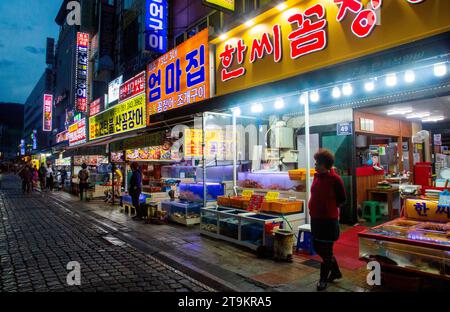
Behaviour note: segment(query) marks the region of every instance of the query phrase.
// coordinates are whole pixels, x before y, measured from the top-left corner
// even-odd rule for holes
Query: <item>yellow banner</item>
[[[204,3],[211,6],[219,9],[219,10],[223,8],[223,9],[234,12],[235,8],[235,1],[233,0],[203,0]]]
[[[407,199],[406,204],[406,209],[405,214],[408,218],[413,219],[424,221],[445,222],[450,222],[450,206],[439,206],[437,201],[424,200],[416,199]]]
[[[420,3],[414,4],[404,0],[384,0],[380,8],[372,9],[370,1],[362,1],[362,5],[353,12],[330,0],[291,0],[271,9],[215,39],[211,43],[216,44],[215,81],[217,96],[283,79],[387,49],[434,35],[450,30],[450,0],[426,0]]]
[[[101,113],[89,118],[89,140],[92,140],[116,134],[130,131],[146,127],[146,109],[145,94],[142,94],[118,104],[107,110]]]

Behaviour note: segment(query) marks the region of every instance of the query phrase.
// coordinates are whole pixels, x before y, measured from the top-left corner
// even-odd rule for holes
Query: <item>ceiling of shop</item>
[[[389,112],[393,111],[412,110],[412,112],[403,115],[399,114],[391,115],[391,117],[414,121],[421,121],[421,118],[415,118],[409,119],[405,116],[412,114],[430,113],[430,117],[444,116],[446,121],[450,119],[450,96],[445,96],[443,97],[439,97],[421,100],[399,103],[382,106],[363,108],[359,109],[361,111],[374,114],[387,116]]]

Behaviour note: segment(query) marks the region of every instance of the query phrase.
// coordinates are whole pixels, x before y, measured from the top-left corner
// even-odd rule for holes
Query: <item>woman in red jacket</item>
[[[339,207],[345,202],[346,198],[343,181],[336,173],[333,168],[334,160],[334,156],[329,150],[321,149],[314,156],[316,173],[311,188],[311,196],[309,204],[309,210],[311,218],[311,230],[313,238],[314,249],[322,259],[320,271],[320,279],[317,285],[317,290],[323,290],[327,287],[327,283],[333,281],[342,277],[339,267],[333,253],[333,248],[334,242],[339,238]]]

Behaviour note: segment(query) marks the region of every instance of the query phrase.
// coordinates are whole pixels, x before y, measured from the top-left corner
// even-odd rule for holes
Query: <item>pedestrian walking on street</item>
[[[28,164],[27,164],[19,171],[19,175],[22,180],[22,189],[23,193],[30,193],[30,187],[32,180],[32,173],[31,166]]]
[[[346,197],[343,180],[335,171],[333,167],[334,161],[334,156],[329,150],[321,149],[314,155],[316,172],[314,178],[311,188],[311,198],[309,204],[309,210],[311,218],[311,231],[313,238],[314,249],[322,259],[320,270],[320,279],[317,285],[317,290],[323,290],[327,287],[327,283],[331,282],[342,277],[337,261],[333,254],[334,243],[339,237],[339,207],[346,201]]]
[[[49,191],[53,191],[54,177],[54,172],[50,163],[47,164],[46,180],[46,184],[47,188]]]
[[[39,174],[36,165],[34,165],[32,169],[32,173],[31,190],[33,191],[37,188],[37,184],[39,179]]]
[[[89,186],[88,182],[89,176],[89,171],[87,170],[87,166],[84,162],[81,167],[83,168],[78,172],[79,185],[80,201],[82,201],[83,200],[84,192],[86,192],[86,199],[87,197],[87,191]]]
[[[46,188],[46,178],[47,170],[45,166],[45,163],[42,163],[40,167],[38,172],[40,185],[41,191],[42,192],[44,192]]]
[[[65,168],[66,167],[62,167],[61,172],[60,170],[61,176],[61,190],[62,190],[66,189],[64,188],[65,186],[65,182],[67,178],[67,172]]]
[[[132,171],[132,174],[130,180],[129,189],[128,191],[132,199],[132,204],[135,208],[136,212],[136,216],[132,218],[134,219],[132,220],[142,220],[144,216],[142,212],[140,203],[139,199],[142,189],[142,175],[137,162],[133,162],[130,166]]]

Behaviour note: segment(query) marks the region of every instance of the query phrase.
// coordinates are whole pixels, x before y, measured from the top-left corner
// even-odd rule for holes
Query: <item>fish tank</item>
[[[161,204],[161,210],[166,211],[170,220],[182,224],[187,225],[191,225],[200,223],[200,210],[202,206],[200,203],[194,203],[174,201],[162,201]]]
[[[238,172],[238,186],[243,188],[264,189],[268,190],[285,191],[296,191],[301,192],[305,190],[305,183],[301,181],[291,180],[289,176],[288,172]]]
[[[216,201],[218,196],[223,196],[225,193],[225,185],[221,183],[208,182],[204,185],[203,183],[180,183],[179,188],[179,196],[180,200],[184,201],[195,202],[203,202],[204,198],[204,188],[206,184],[207,196],[206,201]]]

